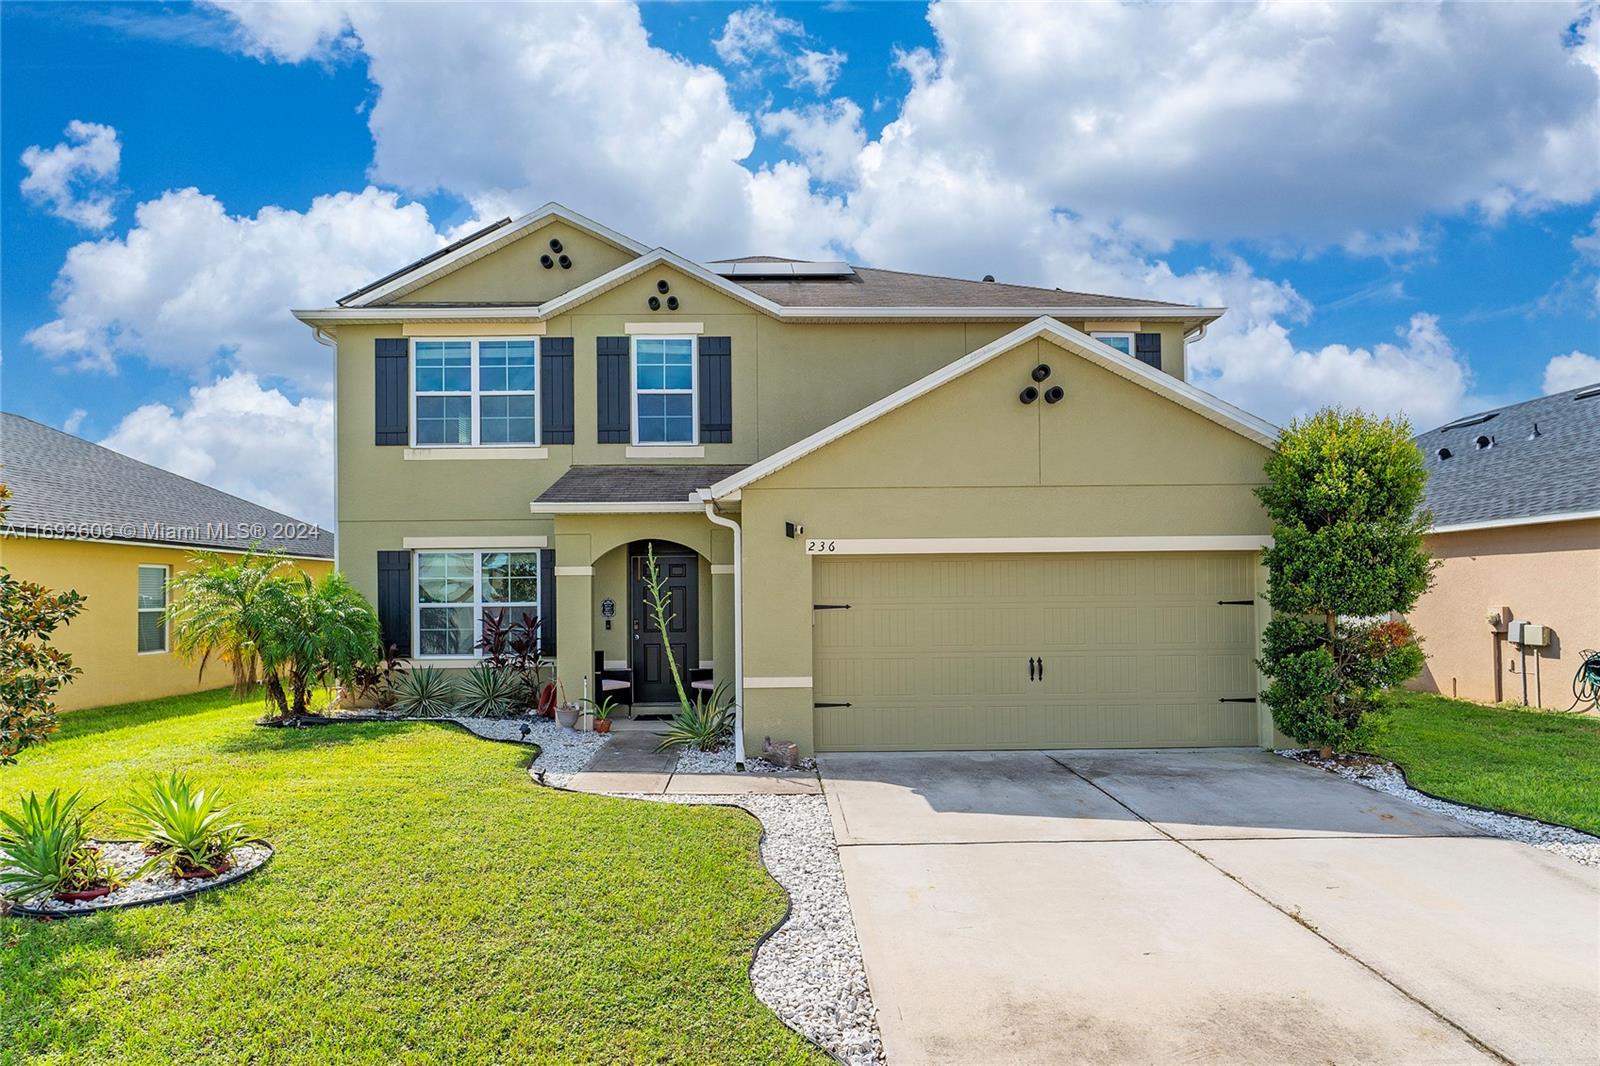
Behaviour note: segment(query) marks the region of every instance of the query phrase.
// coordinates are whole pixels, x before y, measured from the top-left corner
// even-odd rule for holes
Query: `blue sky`
[[[1276,421],[1333,401],[1409,415],[1423,427],[1461,412],[1600,377],[1596,49],[1584,9],[1557,5],[1363,6],[1284,17],[1250,7],[649,4],[640,7],[247,6],[8,4],[0,11],[0,216],[4,280],[0,404],[304,517],[331,516],[330,355],[288,318],[287,307],[321,304],[479,222],[557,199],[646,241],[699,257],[753,253],[844,256],[858,263],[1231,306],[1195,354],[1196,383]],[[258,445],[264,424],[287,442],[266,456]]]

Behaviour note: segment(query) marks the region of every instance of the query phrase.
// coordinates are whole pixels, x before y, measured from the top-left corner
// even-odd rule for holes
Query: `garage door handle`
[[[1042,681],[1044,678],[1044,661],[1041,655],[1038,659],[1037,674],[1038,672],[1038,680]]]
[[[1035,658],[1030,657],[1028,661],[1029,675],[1030,681],[1036,680],[1036,671],[1037,667]]]

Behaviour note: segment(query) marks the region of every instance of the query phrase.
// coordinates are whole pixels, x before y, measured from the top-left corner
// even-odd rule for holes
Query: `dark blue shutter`
[[[557,582],[555,574],[555,553],[553,549],[541,550],[539,574],[539,592],[541,604],[539,622],[539,651],[542,656],[553,656],[556,652],[556,600]]]
[[[409,344],[405,338],[381,339],[375,340],[375,444],[381,446],[408,445],[410,434],[408,402]]]
[[[1148,333],[1143,332],[1135,334],[1135,355],[1138,360],[1158,369],[1161,367],[1161,337],[1159,333]]]
[[[399,656],[412,655],[411,634],[411,598],[412,592],[411,553],[407,551],[378,551],[377,556],[377,609],[383,646],[386,652],[391,646],[397,647]]]
[[[597,422],[599,443],[631,443],[630,345],[628,337],[603,337],[597,337]]]
[[[731,374],[731,337],[701,337],[699,341],[699,397],[700,438],[701,443],[731,443],[733,430]]]
[[[540,378],[539,382],[541,433],[541,444],[574,444],[573,362],[574,358],[573,340],[569,337],[548,337],[540,341]]]

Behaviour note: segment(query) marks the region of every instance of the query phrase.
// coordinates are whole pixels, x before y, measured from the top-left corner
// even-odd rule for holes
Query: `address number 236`
[[[833,540],[822,540],[812,539],[806,541],[806,553],[811,554],[826,554],[836,552],[837,548],[837,542]]]

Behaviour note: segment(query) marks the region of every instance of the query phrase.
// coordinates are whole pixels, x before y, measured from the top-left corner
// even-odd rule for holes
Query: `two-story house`
[[[569,696],[593,686],[597,666],[631,677],[637,706],[672,702],[664,655],[734,684],[744,747],[781,737],[811,750],[1258,744],[1272,741],[1253,659],[1265,613],[1258,556],[1270,527],[1252,493],[1277,430],[1185,382],[1186,347],[1223,309],[759,256],[697,264],[551,204],[516,220],[505,219],[320,309],[295,311],[337,354],[339,567],[376,603],[387,637],[420,663],[470,665],[486,613],[532,611]],[[641,588],[646,547],[652,545],[672,589],[673,622],[664,635],[646,619]]]

